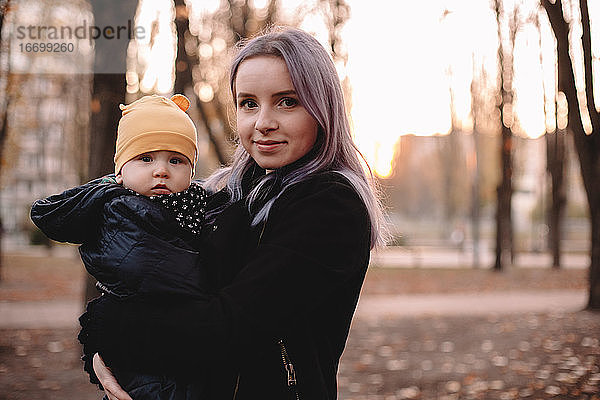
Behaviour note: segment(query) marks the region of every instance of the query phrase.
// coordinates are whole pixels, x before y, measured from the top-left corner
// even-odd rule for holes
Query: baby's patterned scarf
[[[176,220],[181,227],[195,235],[200,234],[202,225],[204,218],[207,200],[207,192],[197,182],[192,182],[189,188],[180,192],[161,195],[149,196],[150,200],[161,205],[174,213]]]

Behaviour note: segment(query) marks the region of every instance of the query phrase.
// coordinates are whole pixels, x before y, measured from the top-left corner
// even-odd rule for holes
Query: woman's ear
[[[123,179],[121,173],[120,173],[115,176],[115,180],[117,184],[121,184],[123,183]]]

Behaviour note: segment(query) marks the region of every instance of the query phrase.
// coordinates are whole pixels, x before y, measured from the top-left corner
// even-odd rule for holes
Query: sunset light
[[[474,75],[480,77],[484,70],[486,82],[479,84],[492,90],[497,86],[498,35],[496,17],[488,2],[458,1],[449,3],[442,0],[406,3],[375,0],[368,2],[348,0],[352,15],[343,28],[342,37],[348,56],[347,65],[336,64],[340,77],[349,79],[350,113],[355,141],[376,174],[381,177],[389,177],[393,172],[392,164],[400,137],[407,134],[420,136],[447,135],[452,129],[468,133],[473,130],[473,118],[471,114],[471,86]],[[533,4],[521,6],[522,13],[530,15],[530,20],[518,29],[514,45],[513,110],[512,132],[523,137],[538,138],[556,125],[553,119],[545,116],[544,107],[550,113],[554,109],[555,85],[555,41],[545,14]],[[138,23],[154,35],[133,44],[137,60],[137,70],[128,74],[129,91],[168,93],[172,89],[174,49],[171,21],[173,10],[169,3],[153,0],[142,0],[138,14]],[[281,13],[291,21],[303,12],[299,26],[312,33],[326,45],[327,33],[321,14],[308,12],[315,1],[284,0],[281,4]],[[197,51],[201,59],[225,51],[226,43],[222,39],[213,43],[203,43]],[[205,2],[191,1],[192,16],[212,12],[218,7],[219,1]],[[198,82],[194,90],[203,102],[211,101],[216,94],[210,83]],[[266,2],[257,0],[253,4],[260,9]],[[590,14],[594,14],[596,5],[590,4]],[[531,21],[539,19],[540,29]],[[600,34],[593,30],[595,42]],[[137,81],[137,73],[141,73],[141,81]],[[191,25],[192,32],[200,28]],[[150,23],[157,18],[158,23]]]
[[[188,398],[397,400],[402,399],[600,399],[600,35],[600,0],[0,0],[0,329],[0,399]]]
[[[410,4],[379,1],[367,2],[351,1],[352,15],[344,31],[349,57],[347,69],[352,88],[352,114],[355,140],[378,176],[387,178],[391,173],[395,146],[401,136],[408,134],[424,136],[449,134],[451,127],[450,90],[452,90],[457,121],[456,129],[469,133],[472,129],[470,88],[474,69],[485,68],[490,85],[496,85],[498,36],[495,15],[487,2],[452,2],[436,1],[424,3],[415,2]],[[517,134],[534,138],[545,134],[545,124],[543,86],[548,91],[554,88],[553,43],[550,29],[546,22],[542,33],[546,35],[544,52],[546,69],[542,72],[540,65],[539,34],[533,26],[519,33],[515,49],[515,100],[514,109],[518,119],[515,129]]]

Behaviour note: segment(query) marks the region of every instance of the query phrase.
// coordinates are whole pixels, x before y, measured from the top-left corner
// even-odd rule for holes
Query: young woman
[[[209,399],[335,399],[337,395],[336,373],[369,260],[370,249],[382,242],[381,209],[351,138],[341,87],[333,63],[324,48],[311,36],[299,30],[289,29],[265,34],[246,43],[232,62],[230,84],[237,111],[238,146],[231,166],[218,171],[206,181],[205,187],[216,193],[209,202],[209,223],[204,227],[208,272],[215,290],[204,299],[189,303],[157,304],[151,313],[143,313],[135,300],[129,300],[111,312],[96,311],[113,318],[96,321],[95,333],[103,348],[94,359],[94,367],[109,399],[128,399],[106,366],[116,361],[135,360],[136,366],[153,372],[184,368],[208,379]]]

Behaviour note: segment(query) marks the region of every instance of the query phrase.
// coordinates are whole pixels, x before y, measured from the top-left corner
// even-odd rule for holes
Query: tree
[[[551,178],[551,203],[548,210],[548,222],[549,232],[548,244],[552,254],[552,267],[558,269],[561,265],[561,238],[562,224],[567,198],[565,181],[566,159],[566,130],[557,128],[554,132],[547,132],[545,136],[546,140],[547,156],[547,169]]]
[[[328,40],[331,54],[332,54],[334,61],[341,61],[345,63],[347,59],[347,55],[343,45],[343,42],[341,36],[341,30],[348,19],[350,15],[350,8],[345,0],[320,0],[319,5],[323,8],[326,19],[326,25],[329,33]]]
[[[471,96],[471,112],[473,120],[472,145],[472,150],[469,157],[469,163],[472,174],[471,199],[471,210],[470,214],[471,218],[473,249],[473,268],[479,268],[480,264],[480,232],[481,198],[480,193],[481,183],[480,158],[481,149],[480,140],[480,121],[486,118],[485,111],[485,101],[483,89],[485,87],[486,77],[485,69],[483,67],[479,77],[476,77],[475,70],[475,62],[473,62],[473,77],[470,88]]]
[[[2,94],[0,97],[0,150],[4,147],[2,146],[6,133],[7,105],[8,95],[7,97],[8,87],[8,71],[9,73],[8,64],[9,66],[8,60],[3,59],[8,55],[4,48],[3,48],[1,53],[3,54],[2,62],[0,65],[0,93]],[[10,5],[9,0],[0,0],[0,43],[3,47],[5,44],[3,41],[2,32],[6,15]],[[1,222],[0,224],[0,233],[1,231]]]
[[[465,185],[468,183],[464,180],[466,163],[464,163],[465,157],[461,141],[462,134],[461,129],[462,129],[458,114],[456,110],[455,95],[452,85],[449,85],[449,91],[450,105],[451,127],[450,131],[447,136],[438,137],[439,151],[439,157],[442,163],[442,175],[443,195],[444,201],[443,206],[443,213],[445,221],[444,225],[446,229],[445,235],[450,237],[459,226],[454,226],[454,219],[458,216],[464,216],[464,211],[461,206],[466,204],[467,191]],[[452,73],[451,68],[448,68],[448,74],[451,81]]]
[[[188,10],[184,0],[175,0],[175,21],[177,36],[177,53],[175,65],[176,70],[175,75],[174,92],[183,94],[189,92],[193,93],[194,84],[193,80],[192,69],[197,66],[198,62],[197,58],[192,57],[186,50],[187,41],[193,41],[194,46],[198,45],[197,37],[193,37],[189,29],[189,25]],[[227,163],[227,158],[224,149],[224,143],[220,141],[209,122],[208,115],[204,104],[194,92],[193,97],[197,109],[200,115],[199,123],[201,123],[206,131],[219,163],[223,165]]]
[[[517,25],[517,8],[513,9],[512,15],[506,14],[501,0],[495,0],[495,10],[498,27],[498,35],[499,83],[500,101],[499,105],[501,132],[501,145],[500,149],[501,159],[501,180],[497,188],[496,237],[496,253],[494,270],[501,271],[509,259],[512,263],[514,255],[513,246],[512,209],[512,172],[513,134],[511,129],[513,120],[512,102],[513,98],[512,86],[513,70],[513,54]],[[509,33],[507,42],[502,32],[502,16],[509,19],[508,25]]]
[[[176,14],[175,22],[178,41],[176,65],[175,91],[185,93],[189,95],[199,115],[198,122],[206,132],[220,164],[224,165],[228,163],[235,139],[235,135],[230,120],[228,109],[231,103],[228,81],[228,71],[224,66],[229,62],[229,55],[226,49],[231,48],[241,39],[253,36],[276,19],[277,0],[268,1],[263,9],[255,9],[249,0],[229,0],[212,12],[199,12],[199,19],[190,20],[188,10],[197,4],[187,4],[182,0],[175,0]]]
[[[95,178],[113,172],[114,165],[113,160],[116,137],[117,127],[120,116],[119,104],[125,103],[126,80],[125,76],[126,64],[127,40],[95,40],[95,55],[93,81],[92,87],[90,129],[88,172],[88,178]],[[123,0],[107,2],[100,0],[92,0],[91,2],[95,25],[99,27],[115,26],[115,22],[122,21],[124,17],[133,22],[138,0]],[[87,301],[96,296],[95,282],[92,277],[88,275],[86,283],[85,300]]]
[[[561,262],[561,241],[562,223],[564,215],[567,198],[565,180],[566,156],[566,130],[560,129],[557,117],[557,100],[553,99],[554,106],[552,109],[554,122],[554,130],[551,132],[546,131],[545,137],[546,141],[546,150],[547,170],[550,175],[551,185],[551,200],[547,211],[548,229],[548,246],[552,254],[552,267],[556,269],[560,268]],[[541,24],[539,18],[539,14],[537,12],[533,21],[538,31],[539,37],[539,45],[540,51],[539,58],[541,67],[543,63],[542,38]],[[542,76],[542,84],[544,95],[544,108],[546,116],[549,112],[547,105],[545,82]]]
[[[8,61],[0,63],[0,155],[4,147],[3,145],[7,130],[8,88]],[[6,14],[10,5],[9,0],[0,0],[0,45],[4,45],[2,34],[2,30]],[[3,228],[2,220],[0,216],[0,282],[2,279],[2,255],[1,248]],[[3,50],[1,53],[5,58],[7,55]],[[0,163],[0,170],[2,166]]]
[[[553,3],[549,0],[542,0],[542,4],[546,11],[557,42],[558,71],[558,90],[566,95],[568,106],[568,127],[573,136],[575,146],[579,159],[582,178],[587,198],[590,216],[591,228],[591,240],[588,309],[600,310],[600,187],[598,183],[600,179],[600,114],[596,107],[593,92],[592,59],[590,24],[590,19],[586,0],[579,0],[581,15],[582,33],[581,42],[583,53],[584,77],[584,96],[587,107],[580,103],[570,51],[575,44],[569,40],[570,25],[563,14],[562,1],[557,0]],[[587,113],[590,121],[587,132],[581,113]]]

